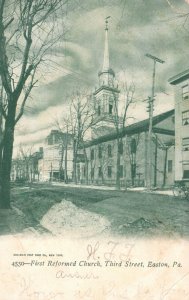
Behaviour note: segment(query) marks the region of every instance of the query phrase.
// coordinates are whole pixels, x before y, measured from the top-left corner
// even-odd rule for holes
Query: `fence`
[[[116,186],[116,180],[101,179],[97,179],[95,180],[88,180],[88,186],[89,185],[106,186],[112,187]],[[120,186],[121,188],[128,187],[132,187],[132,181],[130,180],[120,179]],[[143,187],[144,185],[144,180],[135,179],[134,182],[134,187]],[[79,181],[79,183],[84,185],[87,184],[87,181],[84,179],[83,179]]]

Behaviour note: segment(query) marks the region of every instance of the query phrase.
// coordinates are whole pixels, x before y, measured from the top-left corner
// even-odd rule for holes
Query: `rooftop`
[[[189,79],[189,69],[186,70],[170,78],[168,81],[170,84],[175,85],[180,83],[188,79]]]

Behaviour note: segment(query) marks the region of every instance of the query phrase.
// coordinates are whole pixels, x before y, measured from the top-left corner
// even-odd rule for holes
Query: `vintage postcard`
[[[124,299],[131,300],[189,300],[189,260],[188,256],[189,242],[189,74],[188,59],[189,37],[189,0],[162,0],[156,1],[118,0],[0,0],[0,278],[0,299],[5,300],[114,300]]]

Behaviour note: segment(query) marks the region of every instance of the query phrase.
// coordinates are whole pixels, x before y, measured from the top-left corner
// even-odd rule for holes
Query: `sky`
[[[32,97],[27,103],[24,115],[17,125],[15,135],[15,150],[20,143],[36,148],[43,146],[45,138],[54,126],[54,120],[66,114],[72,94],[78,89],[93,92],[98,85],[98,72],[102,69],[104,45],[104,25],[105,17],[110,16],[109,23],[109,38],[110,64],[115,73],[118,81],[125,74],[124,80],[135,83],[135,96],[136,102],[130,110],[135,122],[148,117],[146,110],[146,102],[142,101],[151,95],[153,61],[144,55],[149,53],[163,60],[165,64],[157,64],[156,74],[154,115],[174,108],[174,93],[173,88],[168,82],[169,78],[188,68],[189,28],[189,20],[181,16],[189,11],[189,1],[185,0],[87,0],[71,0],[70,4],[67,9],[67,13],[62,23],[62,28],[66,33],[59,43],[51,52],[52,57],[50,59],[54,63],[47,64],[45,68],[41,68],[40,72],[44,75],[39,81],[38,86],[32,90]],[[57,22],[62,22],[61,17]]]

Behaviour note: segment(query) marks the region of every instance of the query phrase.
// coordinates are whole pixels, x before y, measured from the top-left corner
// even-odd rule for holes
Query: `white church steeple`
[[[105,20],[105,38],[104,55],[102,70],[99,73],[99,83],[102,87],[102,85],[109,86],[113,86],[114,84],[114,79],[115,75],[114,71],[110,68],[109,49],[108,38],[108,20],[110,17],[109,15]]]
[[[105,39],[104,54],[101,72],[98,73],[99,79],[99,87],[94,91],[93,96],[93,106],[95,113],[94,117],[95,123],[93,130],[93,136],[98,136],[102,134],[110,133],[110,130],[115,129],[115,122],[114,122],[117,111],[118,100],[119,96],[119,92],[118,87],[114,84],[115,75],[114,71],[111,69],[110,64],[109,54],[108,35],[109,30],[108,27],[108,20],[110,17],[105,18]]]
[[[110,67],[109,66],[109,52],[108,37],[108,18],[110,17],[107,17],[105,23],[106,23],[105,30],[105,40],[104,55],[103,65],[102,72],[106,72],[108,71]]]

